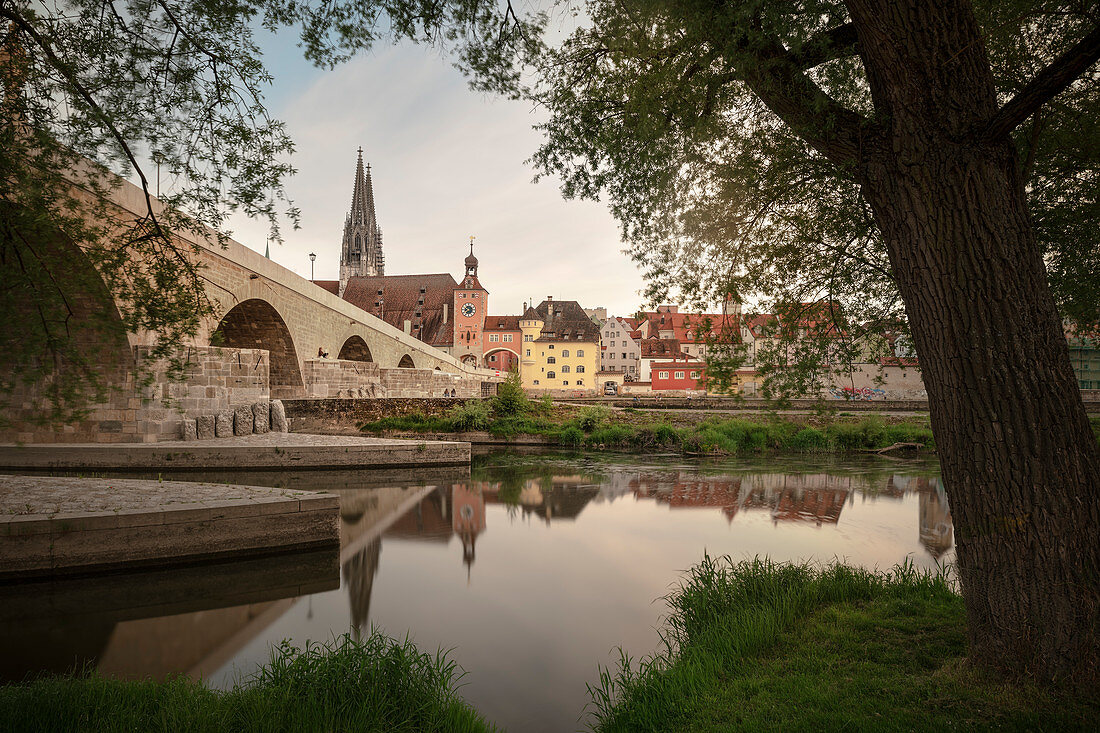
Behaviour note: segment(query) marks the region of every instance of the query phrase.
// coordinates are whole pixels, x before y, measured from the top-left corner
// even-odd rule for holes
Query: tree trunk
[[[1009,137],[982,143],[978,133],[997,107],[992,77],[976,21],[964,2],[849,0],[879,117],[887,121],[883,135],[869,141],[859,177],[883,234],[908,315],[928,392],[930,412],[955,526],[959,575],[966,605],[972,657],[977,662],[1091,687],[1097,685],[1100,656],[1100,453],[1088,423],[1030,217],[1014,145]]]

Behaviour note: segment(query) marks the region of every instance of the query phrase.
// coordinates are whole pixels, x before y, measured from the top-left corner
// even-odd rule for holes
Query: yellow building
[[[576,301],[555,301],[549,297],[538,306],[526,308],[519,322],[522,335],[520,373],[524,388],[533,391],[563,390],[596,392],[598,386],[596,377],[599,367],[600,337],[599,328],[585,313]]]

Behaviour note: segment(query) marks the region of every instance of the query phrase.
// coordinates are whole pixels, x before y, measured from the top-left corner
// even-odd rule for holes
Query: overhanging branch
[[[1079,42],[1055,59],[1042,70],[991,118],[979,136],[985,141],[993,141],[1008,134],[1043,105],[1058,95],[1100,58],[1100,26],[1097,26]]]

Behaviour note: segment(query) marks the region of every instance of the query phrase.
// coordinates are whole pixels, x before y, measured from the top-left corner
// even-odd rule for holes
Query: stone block
[[[180,438],[186,441],[198,439],[196,419],[185,418],[180,423]]]
[[[253,415],[253,432],[257,434],[267,433],[269,429],[270,403],[266,402],[256,402],[251,407]]]
[[[289,427],[284,406],[281,400],[274,400],[269,404],[271,405],[270,414],[270,431],[288,433]]]
[[[249,406],[240,406],[234,409],[233,417],[234,429],[234,434],[238,436],[251,435],[253,432],[254,421],[252,408]]]
[[[234,412],[226,410],[218,414],[215,419],[215,437],[232,437],[234,433]]]
[[[209,439],[215,437],[215,417],[212,415],[202,415],[196,418],[196,430],[198,439]]]

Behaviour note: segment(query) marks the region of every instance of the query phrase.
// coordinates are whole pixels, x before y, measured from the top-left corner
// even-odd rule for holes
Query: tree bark
[[[883,235],[907,311],[927,390],[931,417],[955,526],[958,573],[966,606],[972,658],[977,662],[1093,688],[1098,686],[1100,611],[1100,452],[1087,419],[1030,217],[1014,145],[1006,133],[990,141],[979,134],[998,110],[994,84],[976,20],[963,0],[848,0],[879,119],[885,121],[867,142],[858,174]]]

